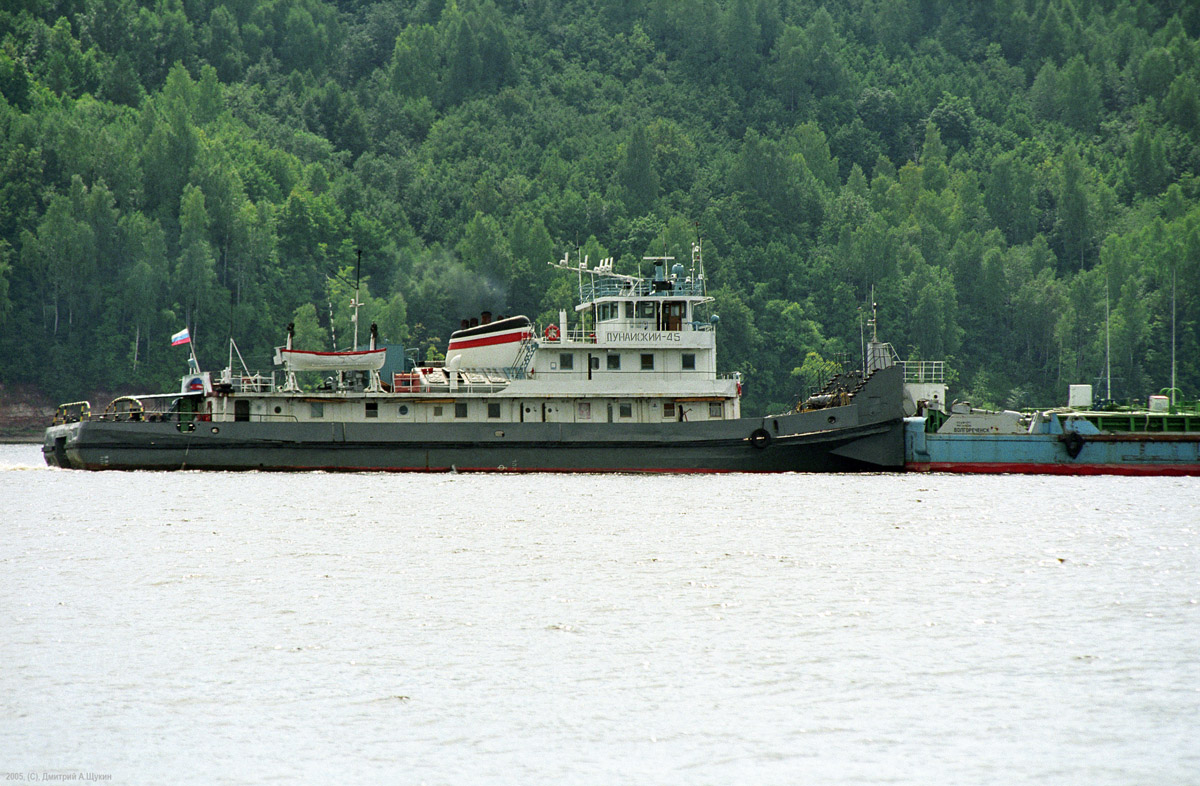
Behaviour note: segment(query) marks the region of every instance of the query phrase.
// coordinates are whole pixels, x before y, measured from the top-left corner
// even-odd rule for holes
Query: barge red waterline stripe
[[[1042,464],[1013,462],[913,462],[906,465],[907,472],[939,472],[959,474],[1014,474],[1163,476],[1179,477],[1188,476],[1200,476],[1200,465],[1192,464],[1177,466],[1157,464]]]

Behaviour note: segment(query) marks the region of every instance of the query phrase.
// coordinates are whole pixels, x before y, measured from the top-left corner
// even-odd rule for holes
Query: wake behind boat
[[[293,349],[291,339],[276,351],[282,374],[235,373],[232,361],[216,378],[193,367],[177,394],[121,397],[97,415],[86,402],[61,406],[42,446],[47,463],[65,468],[125,469],[654,472],[862,471],[903,468],[903,369],[878,352],[864,370],[837,373],[823,391],[793,412],[767,417],[741,417],[741,376],[716,372],[716,317],[703,318],[708,303],[700,246],[694,246],[690,270],[668,258],[655,258],[652,278],[616,274],[609,259],[594,267],[564,260],[550,264],[577,277],[579,301],[572,321],[561,311],[558,322],[538,328],[525,316],[468,320],[449,338],[446,362],[427,362],[382,379],[386,350],[377,347],[374,329],[368,351],[315,352]],[[301,390],[297,373],[333,371],[322,390]]]

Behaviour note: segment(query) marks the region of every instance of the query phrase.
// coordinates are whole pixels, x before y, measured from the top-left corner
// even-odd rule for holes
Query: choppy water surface
[[[0,769],[29,776],[73,772],[112,776],[113,783],[802,783],[1198,783],[1200,767],[1200,481],[1187,479],[858,476],[581,476],[85,473],[44,468],[38,446],[1,446],[0,607]]]

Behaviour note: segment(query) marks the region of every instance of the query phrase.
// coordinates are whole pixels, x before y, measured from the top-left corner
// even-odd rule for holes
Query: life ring
[[[554,324],[549,324],[544,330],[544,336],[549,341],[555,342],[559,340],[560,334],[560,330],[558,326]]]
[[[772,441],[772,437],[769,432],[764,429],[760,428],[751,433],[749,439],[752,446],[758,449],[764,449],[769,446]]]

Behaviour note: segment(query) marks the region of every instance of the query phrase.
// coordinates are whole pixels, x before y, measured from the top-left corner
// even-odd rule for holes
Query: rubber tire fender
[[[750,434],[749,439],[751,445],[759,450],[767,448],[772,442],[772,436],[767,430],[760,428]]]
[[[1083,447],[1085,441],[1082,435],[1075,431],[1071,431],[1064,435],[1063,440],[1068,455],[1073,459],[1077,458]]]

